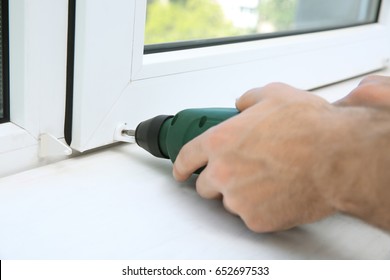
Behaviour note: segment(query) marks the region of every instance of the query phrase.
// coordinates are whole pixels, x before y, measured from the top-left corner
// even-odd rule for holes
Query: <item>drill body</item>
[[[174,116],[164,115],[160,115],[140,123],[135,130],[135,140],[138,145],[156,157],[165,158],[169,159],[174,162],[180,150],[185,144],[211,127],[216,125],[240,113],[234,108],[202,108],[200,109],[188,109],[181,111]]]

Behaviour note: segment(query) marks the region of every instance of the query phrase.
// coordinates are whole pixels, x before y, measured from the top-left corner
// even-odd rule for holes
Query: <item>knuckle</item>
[[[291,88],[290,86],[284,83],[280,82],[273,82],[264,86],[264,88],[266,91],[274,94],[287,89]]]
[[[224,195],[223,198],[223,204],[225,208],[226,209],[230,212],[234,214],[235,214],[239,215],[241,211],[241,206],[238,202],[238,201],[234,196],[228,195]]]
[[[209,163],[199,176],[196,182],[196,189],[200,196],[207,198],[214,198],[218,196],[223,193],[229,179],[225,170],[219,163],[209,162]]]
[[[196,190],[199,195],[203,198],[209,199],[213,197],[212,196],[210,193],[209,187],[207,187],[204,183],[203,185],[199,179],[196,182]]]
[[[181,162],[175,161],[173,168],[173,174],[174,178],[178,181],[183,181],[189,177],[190,175],[188,171],[185,167],[185,163],[184,165],[183,162]]]
[[[179,172],[183,172],[183,170],[189,160],[188,151],[187,145],[184,145],[179,152],[174,162],[174,166],[177,171]]]
[[[270,232],[274,230],[273,226],[268,222],[267,222],[259,217],[252,214],[246,216],[242,216],[242,218],[247,227],[252,231],[258,233],[263,233]]]
[[[245,96],[256,94],[260,91],[261,91],[261,88],[257,87],[253,88],[252,88],[247,91],[242,95]]]
[[[275,231],[277,228],[272,218],[261,211],[259,213],[259,205],[256,205],[252,202],[245,199],[236,192],[232,192],[228,190],[227,192],[223,193],[223,204],[226,210],[230,212],[239,216],[247,227],[252,231],[258,233],[263,233]]]
[[[273,96],[279,92],[280,90],[280,84],[276,82],[275,82],[267,84],[263,88],[262,93],[264,97]]]
[[[283,87],[287,85],[281,82],[270,82],[272,83],[268,83],[265,87],[276,88]]]
[[[262,95],[264,87],[255,87],[248,90],[241,96],[240,100],[254,100],[258,99],[260,95]]]
[[[265,98],[267,98],[276,102],[284,101],[287,96],[291,97],[291,93],[294,93],[298,90],[289,85],[279,82],[272,82],[274,83],[267,84],[264,88],[263,94]]]

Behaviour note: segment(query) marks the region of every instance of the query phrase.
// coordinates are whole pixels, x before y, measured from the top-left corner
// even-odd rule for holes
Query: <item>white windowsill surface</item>
[[[175,182],[171,175],[172,166],[169,161],[155,158],[135,145],[119,145],[0,179],[0,259],[390,259],[390,234],[370,226],[356,219],[342,215],[336,215],[318,222],[276,234],[256,234],[247,229],[241,220],[225,211],[220,201],[205,200],[199,197],[194,188],[194,179],[182,184]],[[319,94],[333,101],[355,86],[360,78],[319,90]]]

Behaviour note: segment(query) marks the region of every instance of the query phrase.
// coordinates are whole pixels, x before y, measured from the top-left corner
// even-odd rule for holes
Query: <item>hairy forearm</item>
[[[319,176],[328,176],[328,178],[321,178],[321,183],[317,183],[336,209],[360,218],[374,225],[390,230],[390,109],[382,107],[353,106],[340,108],[337,117],[337,121],[331,123],[335,124],[333,130],[333,138],[329,147],[329,157],[334,160],[323,162],[327,164],[320,169]]]

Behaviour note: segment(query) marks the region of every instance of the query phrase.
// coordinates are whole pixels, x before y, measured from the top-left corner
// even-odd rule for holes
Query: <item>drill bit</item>
[[[123,129],[121,133],[122,135],[122,136],[130,138],[127,140],[129,140],[128,142],[136,143],[134,142],[136,142],[135,137],[135,130],[129,129],[124,129],[124,131]]]

